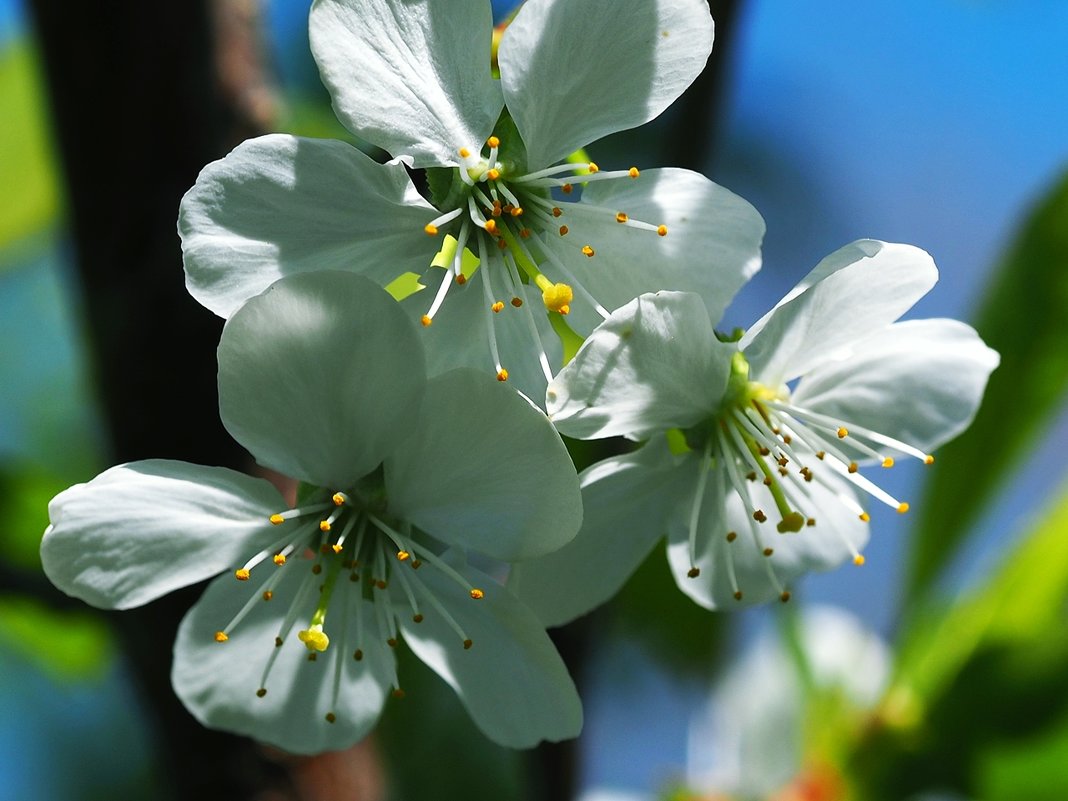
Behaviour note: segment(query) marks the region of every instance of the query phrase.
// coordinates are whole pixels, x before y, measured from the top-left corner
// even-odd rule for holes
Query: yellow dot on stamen
[[[329,644],[329,637],[322,631],[322,626],[317,624],[306,630],[302,630],[298,632],[298,637],[300,641],[304,643],[307,649],[312,652],[322,652],[326,650]]]
[[[328,712],[325,716],[325,720],[330,723],[334,723],[336,720],[336,715],[332,712]]]
[[[392,692],[392,695],[394,698],[401,699],[405,697],[405,693],[403,689],[399,688],[395,688]]]
[[[769,547],[763,550],[763,554],[765,557],[769,557],[773,555],[774,551],[774,549]]]
[[[332,500],[335,505],[340,507],[345,504],[346,500],[346,496],[342,493],[338,492],[332,496]]]
[[[548,310],[564,313],[563,309],[568,308],[573,299],[573,292],[569,285],[562,283],[557,283],[547,287],[543,292],[543,300],[544,304]]]
[[[733,596],[736,601],[740,601],[743,599],[743,595],[742,591],[738,590],[733,593]]]
[[[890,468],[894,466],[894,459],[891,457],[885,457],[882,462],[882,466],[885,468]]]
[[[737,537],[737,532],[731,531],[726,534],[726,542],[731,543],[735,541]]]
[[[487,171],[486,175],[489,180],[495,180],[499,179],[500,175],[500,171],[495,168],[492,168]]]
[[[465,650],[469,650],[472,646],[474,642],[470,639],[465,639],[463,642],[463,646]]]
[[[812,527],[816,525],[816,519],[814,518],[808,518],[806,521],[806,525],[810,527]]]
[[[436,236],[439,232],[437,227],[431,224],[425,224],[424,229],[425,233],[430,236]]]
[[[285,564],[287,560],[287,558],[285,554],[280,553],[273,556],[273,561],[276,565],[281,566]]]
[[[396,555],[399,561],[407,561],[410,557],[410,553],[405,550],[399,550]]]
[[[273,596],[273,591],[269,590],[263,591],[262,597],[264,601],[268,601],[272,600]]]
[[[465,146],[459,149],[458,153],[461,158],[468,158],[470,155],[470,151]]]
[[[522,299],[518,297],[513,297],[510,302],[513,307],[518,308],[522,307],[523,303]]]
[[[635,167],[631,167],[628,171],[629,176],[632,178],[638,178],[640,174],[639,170]]]
[[[866,560],[864,556],[860,554],[856,554],[853,559],[853,564],[857,566],[863,566]]]
[[[821,461],[825,459],[826,453],[825,451],[820,451],[816,452],[817,459],[821,460]]]
[[[553,207],[552,212],[552,213],[555,218],[559,218],[563,213],[561,209],[558,207]]]
[[[247,568],[243,568],[235,570],[235,578],[240,581],[245,581],[249,580],[250,576],[250,572]]]
[[[280,647],[283,645],[283,641],[281,637],[276,636],[275,639],[275,647]]]
[[[429,327],[432,323],[432,318],[429,316],[424,314],[421,318],[421,323],[423,327]]]
[[[690,578],[697,578],[700,574],[700,569],[696,567],[692,567],[688,570],[687,575]]]
[[[214,635],[214,640],[219,643],[226,642],[229,638],[225,632],[221,631],[217,631]]]
[[[283,523],[286,519],[280,514],[277,513],[270,516],[269,521],[274,525],[279,525]]]
[[[766,486],[770,487],[774,483],[772,478],[769,476],[764,478],[762,483]]]
[[[467,277],[462,273],[461,273],[456,276],[455,280],[458,285],[464,285],[467,281]]]
[[[497,372],[496,377],[499,382],[505,382],[508,380],[509,374],[507,370],[502,368]]]
[[[561,191],[565,194],[571,194],[573,190],[573,186],[570,183],[561,185]]]
[[[320,521],[319,526],[320,531],[325,533],[330,531],[332,526],[329,520],[325,520]]]
[[[790,600],[791,596],[790,591],[783,591],[780,596],[780,600],[782,603],[786,603]]]
[[[421,614],[414,614],[412,618],[413,622],[417,624],[422,622],[424,618],[425,617]]]
[[[522,208],[517,206],[510,209],[509,214],[513,217],[518,217],[523,215],[524,211]]]
[[[502,211],[502,207],[500,201],[494,201],[492,209],[490,210],[491,216],[496,217],[501,216]]]
[[[924,458],[924,464],[929,465],[934,463],[935,459],[934,455],[926,455]]]
[[[364,655],[361,649],[356,649],[354,652],[353,657],[355,661],[362,661]]]
[[[753,518],[758,522],[762,523],[767,520],[765,513],[761,510],[756,510],[753,514]]]
[[[472,588],[469,593],[471,598],[476,600],[480,600],[484,597],[484,593],[481,589],[477,588]]]
[[[851,462],[847,469],[848,473],[853,474],[858,471],[858,466],[856,462]]]
[[[487,140],[487,145],[491,148],[495,148],[500,146],[500,139],[496,136],[490,136]]]
[[[266,696],[267,692],[266,688],[262,688],[257,689],[255,693],[257,697],[262,698]]]
[[[421,567],[422,563],[419,559],[413,559],[410,564],[413,570],[417,570]]]
[[[901,502],[898,506],[896,511],[900,514],[903,514],[909,511],[910,505],[906,502]]]
[[[569,231],[569,229],[567,225],[561,225],[559,228],[559,235],[561,236],[565,236]]]
[[[838,438],[845,438],[848,434],[848,430],[844,427],[839,427],[836,431]]]
[[[501,301],[496,301],[491,305],[491,309],[494,313],[498,313],[503,310],[505,304]]]
[[[331,547],[332,551],[336,554],[340,554],[343,549],[343,545],[339,543],[334,543]]]
[[[869,522],[870,520],[870,515],[866,512],[864,512],[859,515],[859,519],[863,522]]]
[[[595,255],[595,251],[591,246],[587,244],[581,248],[581,252],[589,258],[591,258]]]
[[[498,228],[496,220],[492,219],[486,221],[485,226],[485,230],[492,235],[496,235]]]
[[[599,172],[599,166],[593,162],[588,162],[588,171],[592,174]]]
[[[387,645],[392,648],[394,648],[397,646],[398,642],[396,638],[391,637],[386,640]]]
[[[662,237],[665,237],[668,233],[668,229],[666,225],[661,224],[657,228],[657,234]]]
[[[623,212],[618,212],[615,216],[616,221],[621,224],[625,224],[629,219],[628,215]]]

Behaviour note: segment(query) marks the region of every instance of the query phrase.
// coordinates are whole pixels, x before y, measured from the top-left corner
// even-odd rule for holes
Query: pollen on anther
[[[552,207],[552,213],[555,218],[559,218],[563,213],[560,207]]]
[[[726,534],[726,542],[731,543],[735,541],[737,537],[737,532],[731,531]]]
[[[765,513],[761,510],[756,510],[753,514],[753,518],[758,522],[762,523],[766,521],[767,517]]]
[[[257,697],[262,698],[267,694],[267,689],[262,687],[257,689],[255,693]]]
[[[329,520],[323,519],[325,520],[320,521],[319,526],[320,531],[325,533],[331,531],[331,524]]]
[[[811,517],[806,520],[806,526],[810,527],[814,527],[816,524],[816,519]]]
[[[668,233],[668,229],[666,225],[661,224],[656,228],[658,236],[665,237]]]
[[[362,661],[363,657],[363,653],[361,649],[356,649],[353,655],[354,661]]]
[[[432,323],[432,318],[429,316],[424,314],[421,318],[421,323],[423,327],[429,327]]]
[[[275,647],[280,647],[283,645],[283,641],[281,637],[276,636],[275,639]]]
[[[591,246],[587,244],[582,247],[581,252],[589,258],[591,258],[595,255],[595,251]]]
[[[396,638],[391,637],[386,640],[388,647],[394,648],[397,646],[398,642]]]
[[[332,500],[335,505],[340,507],[345,504],[346,500],[346,496],[339,492],[332,495]]]
[[[459,149],[458,153],[461,158],[467,158],[470,156],[470,152],[465,146]]]
[[[492,219],[487,220],[485,224],[485,230],[492,235],[496,234],[498,229],[497,225],[496,220]]]
[[[499,382],[507,382],[509,375],[507,369],[502,368],[497,372],[496,377]]]
[[[500,301],[496,301],[491,305],[491,309],[494,313],[498,313],[504,309],[504,303]]]
[[[339,543],[335,543],[330,546],[332,551],[336,554],[340,554],[343,549],[343,545]]]
[[[902,502],[897,506],[897,511],[899,514],[903,514],[909,511],[910,505],[906,502]]]
[[[403,689],[399,688],[395,688],[392,692],[392,695],[394,698],[401,699],[405,697],[405,693]]]
[[[866,512],[862,512],[859,516],[860,521],[865,522],[865,523],[870,521],[870,515]]]
[[[510,209],[509,214],[513,217],[519,217],[523,215],[524,211],[522,207],[515,206]]]
[[[848,435],[848,430],[844,427],[839,427],[836,432],[839,439],[844,438]]]
[[[424,618],[425,617],[421,614],[415,614],[412,618],[413,622],[417,624],[422,622]]]
[[[882,467],[887,468],[893,467],[895,463],[893,457],[885,457],[882,462]]]
[[[465,639],[463,642],[463,646],[465,650],[469,650],[472,646],[474,642],[470,639]]]
[[[935,459],[934,455],[926,455],[923,460],[925,465],[929,465],[934,463]]]
[[[848,473],[853,474],[858,471],[858,466],[856,462],[852,462],[847,466]]]
[[[280,553],[273,556],[273,561],[277,566],[281,566],[285,564],[287,560],[287,558],[285,554]]]
[[[616,221],[621,224],[625,224],[629,218],[627,214],[623,212],[618,212],[615,216]]]
[[[860,554],[856,554],[853,559],[853,564],[857,566],[863,566],[866,560],[864,556]]]
[[[513,307],[518,308],[522,307],[523,303],[522,299],[518,297],[513,297],[510,302]]]
[[[268,601],[272,600],[273,596],[273,591],[269,590],[263,591],[262,597],[264,601]]]
[[[741,601],[743,598],[743,594],[741,590],[738,590],[734,591],[733,596],[736,601]]]
[[[396,555],[398,560],[404,561],[410,558],[410,553],[405,550],[399,550]]]
[[[439,232],[437,227],[431,224],[425,224],[424,229],[425,233],[430,236],[436,236]]]
[[[499,179],[500,175],[500,171],[495,168],[490,168],[492,169],[487,170],[486,176],[491,180],[495,180]]]
[[[640,175],[640,171],[635,167],[631,167],[628,171],[629,177],[634,178],[638,178]]]
[[[592,174],[599,172],[599,166],[593,162],[588,162],[588,171]]]
[[[214,640],[219,643],[226,642],[229,638],[225,632],[221,631],[217,631],[214,635]]]
[[[243,568],[235,570],[235,578],[240,581],[245,581],[249,580],[250,576],[250,572],[247,568]]]
[[[336,715],[332,712],[328,712],[325,716],[325,720],[330,723],[334,723],[336,720]]]
[[[559,228],[559,234],[560,236],[564,236],[568,233],[569,229],[567,225],[561,225]]]
[[[477,600],[484,598],[484,593],[482,589],[476,588],[472,588],[469,593],[471,598]]]
[[[280,514],[277,513],[270,516],[269,521],[274,525],[279,525],[283,523],[286,519]]]
[[[566,183],[561,186],[561,191],[565,194],[571,194],[573,190],[573,184]]]
[[[523,227],[525,228],[520,229],[519,234],[522,239],[528,239],[532,234],[531,229]]]
[[[786,603],[790,600],[791,596],[790,591],[783,591],[780,595],[780,600],[782,603]]]
[[[495,148],[500,146],[500,139],[496,136],[490,136],[487,140],[487,145],[491,148]]]
[[[690,578],[697,578],[700,574],[700,569],[697,567],[691,567],[687,572],[687,576]]]
[[[774,549],[769,547],[763,550],[763,554],[765,557],[769,557],[773,555],[774,551]]]

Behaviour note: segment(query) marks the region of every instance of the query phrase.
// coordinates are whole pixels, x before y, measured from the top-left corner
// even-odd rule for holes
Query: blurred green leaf
[[[44,109],[44,96],[39,78],[36,54],[25,38],[14,41],[0,52],[0,118],[4,121],[0,128],[0,185],[5,189],[0,195],[0,248],[39,231],[55,219],[59,204],[58,180],[49,144],[48,126]]]
[[[42,669],[59,681],[94,680],[101,678],[114,656],[113,646],[109,631],[100,618],[91,612],[59,612],[31,599],[14,596],[0,597],[0,640],[10,649],[39,665]]]
[[[988,344],[1003,355],[1001,366],[993,374],[982,405],[969,432],[940,451],[926,487],[927,501],[915,528],[908,598],[921,599],[961,546],[969,530],[1057,408],[1068,386],[1068,176],[1064,176],[1030,216],[996,273],[976,318],[976,328]]]
[[[978,783],[983,801],[1062,801],[1068,797],[1068,719],[1050,736],[1020,741],[994,751],[984,758]]]
[[[42,534],[49,522],[48,509],[49,501],[58,493],[68,487],[68,482],[45,470],[28,466],[2,465],[0,469],[0,497],[5,499],[4,525],[0,529],[3,536],[4,547],[0,555],[0,559],[14,567],[30,571],[40,571],[39,549]]]

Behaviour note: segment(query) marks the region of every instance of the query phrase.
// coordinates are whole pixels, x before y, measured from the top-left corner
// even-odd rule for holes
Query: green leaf
[[[1022,798],[1031,801],[1062,801],[1068,797],[1068,743],[1068,719],[1051,736],[1033,738],[994,750],[983,759],[978,782],[981,797],[987,801],[1017,801]]]
[[[0,598],[0,640],[10,649],[20,653],[60,681],[100,679],[114,656],[113,644],[107,627],[96,614],[89,612],[58,612],[28,598],[9,596]]]
[[[926,487],[926,502],[915,529],[908,597],[921,599],[959,549],[972,526],[1022,458],[1058,407],[1068,383],[1068,178],[1066,174],[1034,211],[996,272],[976,319],[976,328],[987,343],[1005,356],[999,369],[993,373],[982,406],[969,432],[941,450]]]

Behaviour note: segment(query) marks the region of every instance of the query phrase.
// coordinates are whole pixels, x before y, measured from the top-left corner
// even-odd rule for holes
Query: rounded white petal
[[[830,255],[818,265],[807,278],[778,305],[747,331],[740,344],[751,366],[751,377],[774,387],[804,374],[823,362],[841,358],[846,349],[860,339],[878,331],[896,320],[932,288],[937,280],[937,269],[929,253],[912,246],[861,239]]]
[[[791,400],[798,406],[879,432],[928,452],[956,436],[968,426],[978,409],[989,375],[999,364],[998,354],[986,346],[970,326],[953,320],[933,319],[899,322],[858,343],[844,360],[822,363],[802,378]]]
[[[460,637],[434,610],[427,609],[423,623],[415,624],[406,615],[398,618],[405,640],[415,654],[454,688],[475,723],[492,741],[514,748],[530,748],[542,740],[555,741],[577,737],[582,727],[582,705],[566,667],[536,616],[504,588],[470,566],[461,570],[469,580],[486,593],[482,599],[474,600],[441,573],[424,568],[418,574],[427,589],[436,596],[473,644],[466,650]]]
[[[572,437],[588,439],[622,435],[637,441],[675,427],[687,428],[710,416],[717,410],[728,381],[734,346],[718,342],[700,297],[692,293],[662,292],[642,295],[621,308],[591,334],[573,360],[560,371],[545,395],[550,418],[561,432]]]
[[[492,12],[485,0],[315,0],[310,13],[309,30],[311,47],[323,81],[332,95],[334,111],[350,131],[418,167],[458,165],[458,149],[465,146],[476,153],[490,134],[504,104],[500,88],[491,73]]]
[[[498,55],[502,85],[508,107],[527,146],[530,168],[536,169],[554,162],[604,135],[635,127],[655,118],[681,94],[704,68],[712,47],[714,25],[704,0],[584,0],[580,1],[527,0],[504,34]]]
[[[374,470],[406,432],[418,414],[425,385],[424,355],[413,327],[393,298],[368,279],[348,273],[325,271],[295,275],[278,282],[237,311],[225,325],[219,348],[220,415],[228,431],[264,466],[321,487],[341,489]]]
[[[407,270],[422,272],[433,254],[422,227],[438,214],[416,191],[403,165],[396,161],[381,165],[344,142],[302,138],[276,134],[245,141],[224,158],[207,165],[181,202],[178,224],[185,264],[187,289],[202,304],[223,318],[284,275],[314,270],[341,269],[360,273],[383,285]]]
[[[307,560],[291,559],[284,567],[266,566],[265,571],[284,570],[269,602],[258,598],[251,611],[235,626],[226,642],[215,642],[215,632],[223,630],[250,598],[262,595],[263,583],[239,582],[225,575],[213,582],[181,622],[175,643],[171,682],[184,705],[204,726],[243,734],[294,753],[311,754],[348,747],[368,734],[378,719],[391,683],[393,657],[385,643],[371,638],[357,644],[355,637],[355,606],[358,594],[339,583],[327,619],[331,645],[310,662],[308,649],[298,639],[297,632],[307,626],[318,599],[318,577],[310,591],[304,592],[297,621],[279,648],[274,644],[290,606],[299,599],[302,582],[312,577]],[[265,682],[263,673],[273,655],[276,659]],[[334,697],[334,681],[340,667],[339,692]],[[360,662],[352,657],[357,646],[364,652]],[[335,715],[333,724],[326,719],[327,712]],[[261,688],[268,690],[262,698],[256,694]]]
[[[611,311],[642,293],[660,290],[693,291],[702,296],[712,322],[718,321],[734,295],[760,268],[765,223],[752,204],[695,172],[670,168],[643,170],[637,179],[625,178],[593,182],[584,188],[580,202],[561,204],[561,220],[570,228],[565,240],[574,247],[566,248],[562,240],[556,249],[565,263],[600,303]],[[625,212],[630,219],[668,227],[666,236],[617,223],[616,213]],[[588,259],[578,248],[588,243],[597,255]]]
[[[442,542],[471,549],[502,560],[513,561],[539,556],[559,547],[574,537],[583,516],[577,475],[566,449],[546,417],[504,384],[483,373],[463,367],[428,381],[422,417],[412,421],[411,433],[385,460],[385,479],[391,514],[410,522]]]
[[[840,493],[857,500],[850,486],[828,471],[827,479],[831,489],[816,481],[806,484],[809,505],[797,511],[816,520],[816,525],[803,527],[798,533],[776,531],[778,514],[770,491],[760,483],[746,483],[753,507],[765,511],[768,521],[760,524],[754,522],[737,494],[720,471],[714,469],[702,503],[697,532],[696,565],[700,574],[690,578],[689,523],[698,474],[698,461],[693,458],[687,483],[690,502],[677,506],[670,522],[668,557],[678,587],[701,606],[711,609],[724,609],[779,599],[780,587],[790,591],[793,581],[807,572],[829,570],[846,561],[867,543],[869,528],[835,496]],[[729,573],[729,565],[733,565],[737,586],[743,594],[741,601],[735,599]],[[726,540],[729,531],[737,534],[733,542]],[[770,558],[763,553],[768,547],[774,551]],[[771,579],[768,565],[778,585]]]
[[[598,607],[615,595],[642,561],[667,532],[667,520],[673,507],[685,501],[685,486],[680,488],[679,475],[672,458],[662,443],[654,442],[634,453],[604,460],[581,473],[584,508],[583,526],[573,541],[545,557],[513,566],[508,585],[538,616],[546,626],[562,625]]]
[[[236,567],[272,538],[269,516],[287,506],[278,492],[270,483],[228,469],[164,460],[149,460],[114,466],[87,483],[75,485],[56,496],[49,505],[50,523],[41,544],[42,565],[49,579],[60,589],[97,607],[125,609],[142,605],[178,588],[199,582],[229,567]]]

